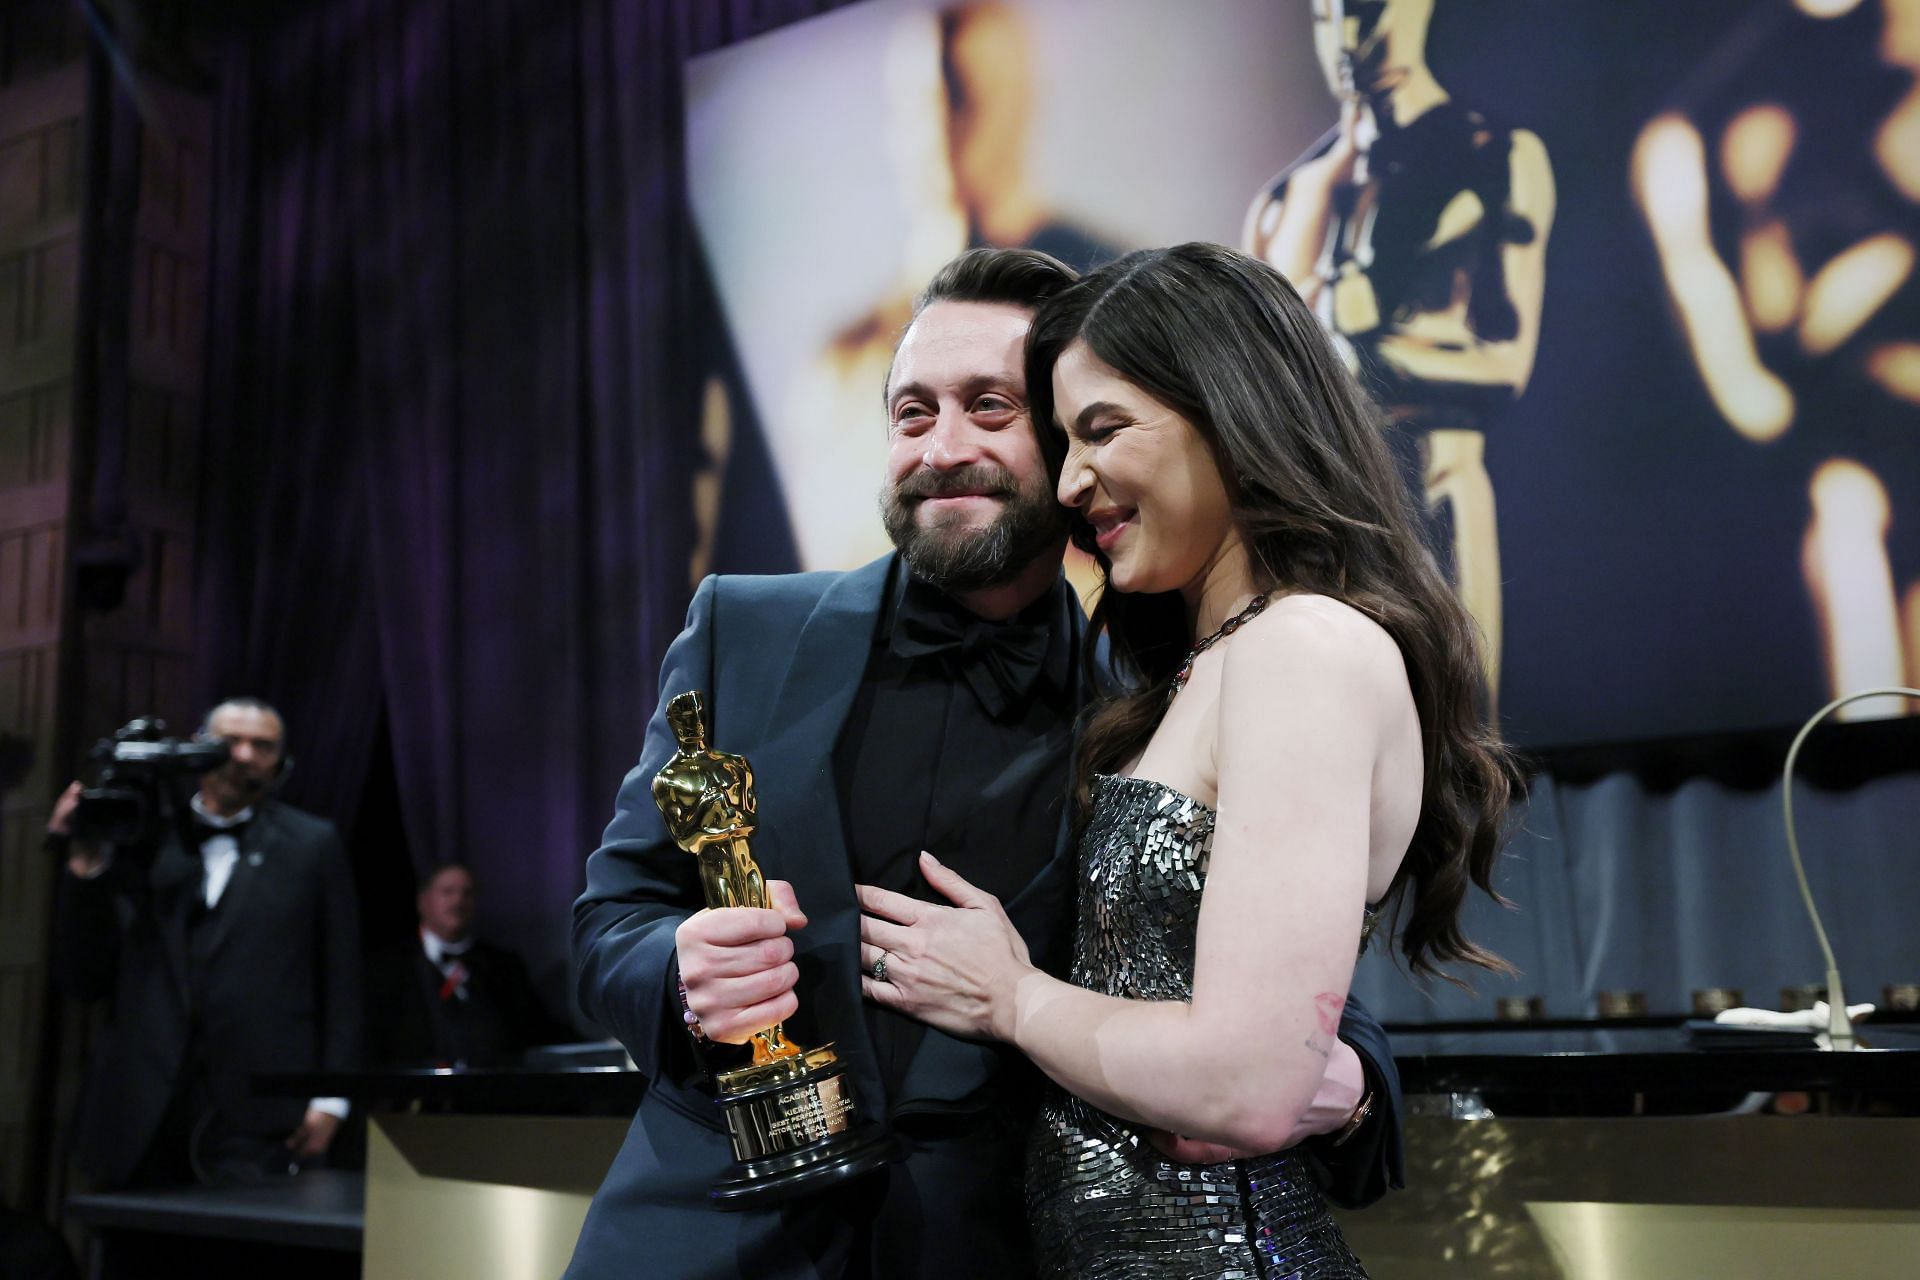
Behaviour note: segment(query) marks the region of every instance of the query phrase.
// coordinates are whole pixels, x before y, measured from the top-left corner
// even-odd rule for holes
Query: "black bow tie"
[[[203,845],[212,838],[219,835],[230,835],[238,842],[248,826],[248,821],[243,821],[229,825],[218,825],[208,821],[196,813],[193,817],[194,840],[196,848]]]
[[[1046,622],[990,621],[973,616],[940,592],[915,580],[909,582],[896,616],[890,640],[891,651],[905,658],[941,655],[970,689],[988,716],[997,719],[1028,696],[1042,672],[1049,649],[1050,629]]]

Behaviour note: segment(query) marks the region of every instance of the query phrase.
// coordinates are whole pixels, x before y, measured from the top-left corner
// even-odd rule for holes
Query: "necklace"
[[[1198,656],[1224,638],[1231,635],[1242,625],[1258,614],[1268,605],[1269,597],[1265,593],[1255,596],[1243,610],[1227,620],[1216,630],[1201,640],[1190,650],[1173,678],[1166,700],[1169,705],[1184,687],[1191,675],[1193,665]]]

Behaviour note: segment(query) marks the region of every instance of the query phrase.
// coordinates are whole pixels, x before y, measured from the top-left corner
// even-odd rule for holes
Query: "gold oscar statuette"
[[[791,1042],[777,1023],[752,1034],[750,1064],[715,1074],[716,1094],[727,1124],[737,1164],[709,1193],[716,1208],[735,1209],[767,1203],[829,1186],[875,1169],[895,1157],[895,1143],[879,1126],[857,1122],[846,1064],[830,1043],[810,1050]],[[670,698],[666,715],[679,749],[653,779],[653,795],[672,840],[697,858],[706,905],[714,909],[769,906],[765,881],[748,845],[756,828],[757,800],[752,770],[746,758],[709,748],[702,696],[692,690]]]

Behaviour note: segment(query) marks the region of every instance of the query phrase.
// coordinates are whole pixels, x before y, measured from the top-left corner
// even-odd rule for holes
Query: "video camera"
[[[131,845],[156,841],[176,781],[184,776],[202,774],[227,762],[230,752],[225,741],[168,738],[166,722],[156,717],[138,717],[97,743],[87,758],[100,769],[94,786],[83,791],[71,822],[72,837],[86,842]]]

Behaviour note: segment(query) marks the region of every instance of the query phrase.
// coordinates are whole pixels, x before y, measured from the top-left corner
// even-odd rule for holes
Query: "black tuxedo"
[[[524,961],[513,951],[476,939],[458,958],[467,971],[466,998],[441,994],[446,982],[443,971],[428,959],[418,937],[372,955],[367,966],[367,1061],[376,1064],[464,1061],[473,1064],[503,1061],[531,1046],[575,1039],[571,1030],[549,1015],[536,994]]]
[[[120,848],[104,873],[87,881],[63,872],[57,891],[54,938],[55,974],[67,992],[82,999],[112,999],[111,1019],[93,1046],[78,1124],[75,1153],[82,1168],[104,1186],[124,1183],[146,1155],[171,1107],[187,1105],[196,1121],[211,1107],[232,1132],[282,1139],[299,1125],[306,1107],[304,1099],[253,1097],[249,1079],[254,1073],[353,1069],[359,1065],[361,1040],[361,967],[355,894],[347,856],[331,823],[270,799],[260,804],[238,840],[239,857],[214,909],[202,905],[202,859],[170,832],[153,848]]]
[[[706,579],[662,667],[660,700],[638,766],[626,777],[603,845],[588,861],[587,889],[575,906],[573,951],[582,1010],[615,1031],[650,1082],[628,1135],[589,1211],[567,1275],[573,1280],[629,1275],[640,1258],[652,1274],[715,1277],[836,1275],[862,1245],[847,1238],[850,1214],[890,1214],[889,1235],[922,1245],[903,1273],[925,1276],[1015,1275],[1027,1229],[1018,1204],[1027,1115],[1000,1114],[998,1081],[1031,1068],[1012,1049],[925,1031],[890,1096],[878,1073],[861,996],[857,905],[833,769],[835,746],[861,683],[894,556],[851,572]],[[711,744],[751,759],[760,792],[754,855],[769,876],[791,880],[810,924],[794,935],[801,1012],[786,1024],[801,1044],[833,1039],[847,1059],[858,1114],[894,1122],[912,1146],[907,1163],[827,1197],[730,1214],[708,1208],[707,1188],[732,1162],[723,1119],[690,1061],[675,989],[674,932],[703,902],[694,859],[669,841],[651,794],[651,779],[676,748],[663,712],[667,698],[690,688],[707,696]],[[1063,822],[1051,862],[1004,905],[1037,963],[1059,972],[1071,943],[1074,853]],[[1343,1199],[1372,1199],[1384,1189],[1398,1143],[1397,1097],[1387,1097],[1386,1142],[1342,1148]],[[1377,1025],[1360,1010],[1341,1030],[1397,1095],[1390,1051]],[[1085,623],[1075,607],[1071,638],[1077,648]],[[984,1124],[963,1123],[985,1107],[997,1108]]]

